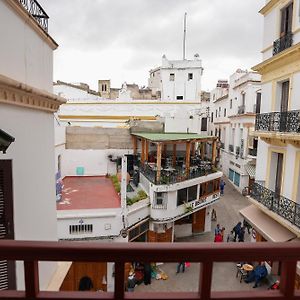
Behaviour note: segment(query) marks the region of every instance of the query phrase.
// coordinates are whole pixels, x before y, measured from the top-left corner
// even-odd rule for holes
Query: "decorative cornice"
[[[61,104],[63,104],[67,101],[63,98],[55,95],[32,87],[30,86],[14,80],[0,74],[0,103],[4,103],[8,104],[21,106],[27,108],[37,109],[49,112],[56,112]]]
[[[274,7],[279,3],[280,3],[280,0],[271,0],[258,12],[261,13],[263,15],[265,15]]]
[[[275,69],[283,64],[287,64],[290,61],[295,61],[299,60],[300,50],[300,43],[297,43],[297,44],[293,46],[286,49],[278,54],[275,55],[266,60],[259,64],[253,67],[252,66],[252,70],[256,71],[262,75]]]
[[[236,115],[228,116],[228,118],[234,118],[249,117],[254,117],[257,115],[254,113],[247,112],[247,113]]]
[[[31,15],[30,13],[26,11],[22,5],[17,1],[13,0],[5,0],[6,3],[24,20],[41,38],[50,46],[52,50],[55,50],[58,46],[58,45],[55,41],[36,21]]]

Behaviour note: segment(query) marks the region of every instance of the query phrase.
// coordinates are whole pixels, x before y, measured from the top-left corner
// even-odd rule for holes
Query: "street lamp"
[[[11,143],[15,141],[15,138],[11,136],[7,133],[4,131],[0,129],[0,153],[1,151],[5,154],[7,150]]]

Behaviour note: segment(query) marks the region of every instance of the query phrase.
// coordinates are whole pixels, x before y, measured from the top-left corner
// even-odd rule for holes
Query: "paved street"
[[[176,242],[213,242],[214,238],[214,228],[217,223],[226,228],[225,237],[238,221],[243,221],[238,211],[250,204],[246,197],[241,196],[225,178],[226,183],[225,190],[225,194],[215,206],[217,214],[217,222],[212,222],[212,232],[188,238],[182,238]],[[199,278],[199,263],[191,263],[191,266],[183,273],[176,274],[176,263],[166,263],[161,266],[161,269],[170,277],[166,280],[152,280],[152,284],[147,286],[143,284],[136,287],[135,291],[147,291],[151,292],[158,291],[194,291],[198,290]],[[218,291],[223,290],[252,290],[253,283],[247,284],[243,282],[241,284],[236,277],[236,263],[215,263],[213,271],[212,290]],[[245,239],[247,242],[250,238],[246,230]],[[266,284],[258,289],[267,289]]]

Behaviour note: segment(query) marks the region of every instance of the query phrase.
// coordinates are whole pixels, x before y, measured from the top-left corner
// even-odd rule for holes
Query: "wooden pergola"
[[[204,160],[205,154],[205,143],[210,142],[212,143],[212,164],[215,164],[216,160],[217,152],[217,137],[211,136],[204,136],[199,134],[189,133],[132,133],[133,148],[134,154],[137,154],[138,146],[139,139],[141,143],[141,163],[143,164],[148,161],[149,151],[149,147],[150,143],[155,144],[156,146],[156,167],[157,169],[156,180],[159,181],[161,176],[161,165],[162,157],[166,157],[166,154],[168,145],[172,145],[172,164],[175,169],[176,164],[177,146],[179,144],[186,144],[185,162],[186,170],[186,175],[188,175],[190,171],[190,161],[191,153],[194,157],[196,150],[196,143],[200,143],[200,155],[202,160]]]

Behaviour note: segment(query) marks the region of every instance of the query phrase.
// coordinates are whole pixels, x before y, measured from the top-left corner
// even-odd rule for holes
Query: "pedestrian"
[[[239,232],[238,235],[238,241],[240,242],[244,242],[245,228],[246,227],[242,227]]]
[[[133,292],[135,287],[137,283],[137,281],[134,276],[134,273],[132,272],[130,272],[128,277],[127,284],[127,291],[129,292]]]
[[[234,238],[234,234],[233,230],[231,231],[230,232],[227,236],[227,242],[235,242]]]
[[[216,211],[217,210],[213,209],[211,215],[211,221],[217,221],[217,216]]]
[[[151,265],[148,263],[144,263],[144,284],[146,285],[151,284]]]
[[[226,227],[222,227],[221,231],[222,241],[224,240],[225,228]]]
[[[224,193],[224,189],[226,184],[221,178],[220,185],[220,193],[223,197]]]
[[[234,241],[236,241],[236,239],[240,231],[242,226],[240,225],[243,223],[239,222],[234,226],[233,230],[234,234]]]
[[[221,232],[220,224],[217,224],[215,230],[215,236],[222,233]]]
[[[185,271],[185,262],[179,262],[177,265],[177,269],[176,274],[180,273],[180,270],[182,266],[182,273],[186,272]]]
[[[243,225],[246,229],[247,227],[248,234],[250,234],[251,225],[245,220],[247,219],[244,219],[243,221]]]

